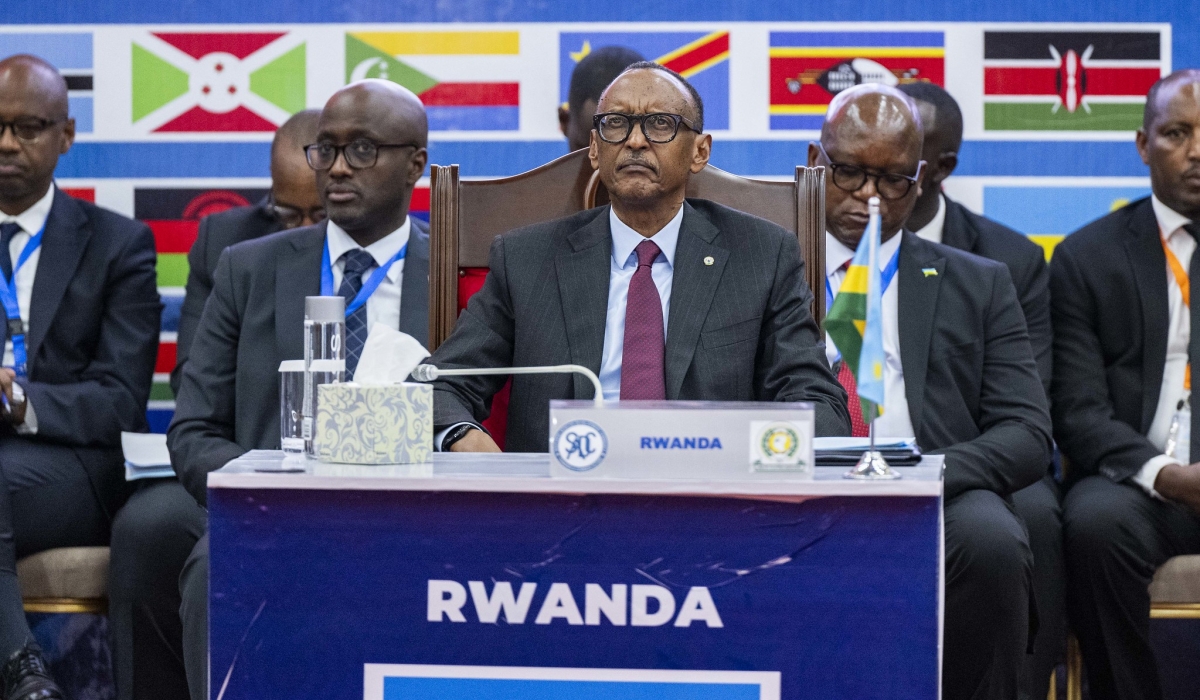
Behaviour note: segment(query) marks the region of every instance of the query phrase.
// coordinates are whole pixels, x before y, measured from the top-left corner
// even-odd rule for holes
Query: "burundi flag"
[[[346,34],[346,83],[368,78],[382,78],[402,85],[418,95],[425,105],[431,130],[518,130],[520,98],[519,65],[520,44],[518,31],[434,31],[430,32],[354,32]]]
[[[131,48],[132,78],[132,122],[152,132],[271,132],[291,115],[307,107],[306,43],[284,32],[250,33],[181,33],[155,32],[134,41]]]
[[[729,31],[699,32],[596,32],[563,32],[560,36],[559,55],[560,103],[567,103],[571,75],[576,64],[595,49],[611,45],[624,46],[683,75],[702,97],[705,111],[705,131],[729,129],[729,112],[730,74],[729,70],[730,36]]]
[[[825,322],[826,330],[855,377],[864,421],[868,424],[881,414],[885,398],[883,371],[885,359],[883,346],[882,309],[882,285],[879,267],[879,247],[881,243],[880,217],[876,207],[872,207],[871,218]]]
[[[1030,239],[1042,246],[1048,262],[1055,247],[1065,236],[1100,217],[1125,206],[1133,201],[1151,195],[1149,186],[1100,186],[1078,185],[1044,186],[1036,185],[986,185],[983,189],[983,212],[986,216],[1027,234]]]
[[[38,56],[50,63],[63,75],[68,85],[69,116],[75,119],[77,133],[93,133],[93,37],[91,33],[73,32],[56,33],[34,32],[0,32],[0,59],[17,54],[30,54]]]
[[[805,31],[801,32],[770,32],[770,68],[769,109],[771,130],[815,130],[820,128],[830,101],[838,92],[860,84],[875,83],[894,85],[923,81],[945,86],[945,41],[943,32],[888,32]]]
[[[984,37],[984,130],[1109,130],[1132,131],[1140,128],[1146,92],[1165,71],[1161,56],[1161,34],[1157,31],[1064,31],[1048,32],[986,31]]]

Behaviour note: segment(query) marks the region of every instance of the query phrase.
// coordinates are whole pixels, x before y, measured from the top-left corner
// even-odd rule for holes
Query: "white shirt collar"
[[[922,239],[936,243],[942,243],[945,219],[946,215],[946,205],[944,195],[939,194],[938,199],[938,208],[934,218],[925,226],[914,233]]]
[[[1165,239],[1170,239],[1173,233],[1187,224],[1191,223],[1192,220],[1173,210],[1159,200],[1156,196],[1152,195],[1152,207],[1162,234]]]
[[[0,212],[0,223],[16,222],[26,232],[31,236],[36,234],[45,224],[53,204],[55,187],[52,183],[44,196],[33,205],[20,214],[13,216]]]
[[[613,247],[612,246],[613,259],[619,267],[624,268],[628,264],[636,246],[645,240],[651,240],[658,246],[661,252],[660,258],[665,258],[667,264],[673,268],[673,260],[678,241],[683,215],[682,205],[676,215],[656,233],[648,239],[621,221],[610,206],[609,221]]]
[[[826,236],[826,272],[828,278],[839,272],[844,263],[853,259],[856,252],[846,246],[827,231]],[[898,248],[903,235],[902,230],[887,241],[883,242],[879,249],[877,262],[880,270],[884,270]]]
[[[383,267],[409,240],[411,228],[410,218],[406,217],[405,221],[399,228],[378,241],[365,248],[356,243],[348,233],[330,219],[327,225],[327,241],[331,263],[336,265],[343,254],[352,249],[362,249],[372,255],[378,267]],[[393,265],[388,272],[388,278],[394,283],[402,270],[401,265]]]

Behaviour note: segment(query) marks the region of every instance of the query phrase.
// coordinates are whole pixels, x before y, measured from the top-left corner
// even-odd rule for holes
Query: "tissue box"
[[[413,383],[367,386],[350,383],[320,385],[318,392],[318,404],[314,438],[316,455],[323,462],[356,464],[405,464],[429,462],[432,456],[433,424],[432,386],[425,384]]]

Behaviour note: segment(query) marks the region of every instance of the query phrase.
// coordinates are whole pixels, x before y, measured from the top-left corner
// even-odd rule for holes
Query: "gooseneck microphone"
[[[442,376],[467,376],[560,373],[569,374],[576,373],[581,374],[588,378],[593,385],[595,394],[594,402],[598,405],[603,404],[603,390],[599,379],[596,374],[584,366],[572,364],[549,366],[490,368],[442,369],[430,364],[420,364],[412,372],[413,379],[423,382],[433,381]]]

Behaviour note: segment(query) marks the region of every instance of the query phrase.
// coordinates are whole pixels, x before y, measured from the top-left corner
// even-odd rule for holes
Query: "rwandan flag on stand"
[[[868,424],[882,414],[885,395],[883,372],[885,357],[883,346],[882,311],[882,285],[879,267],[879,248],[881,244],[880,218],[878,200],[872,197],[870,204],[870,216],[868,225],[825,322],[826,330],[855,377],[864,422]]]

